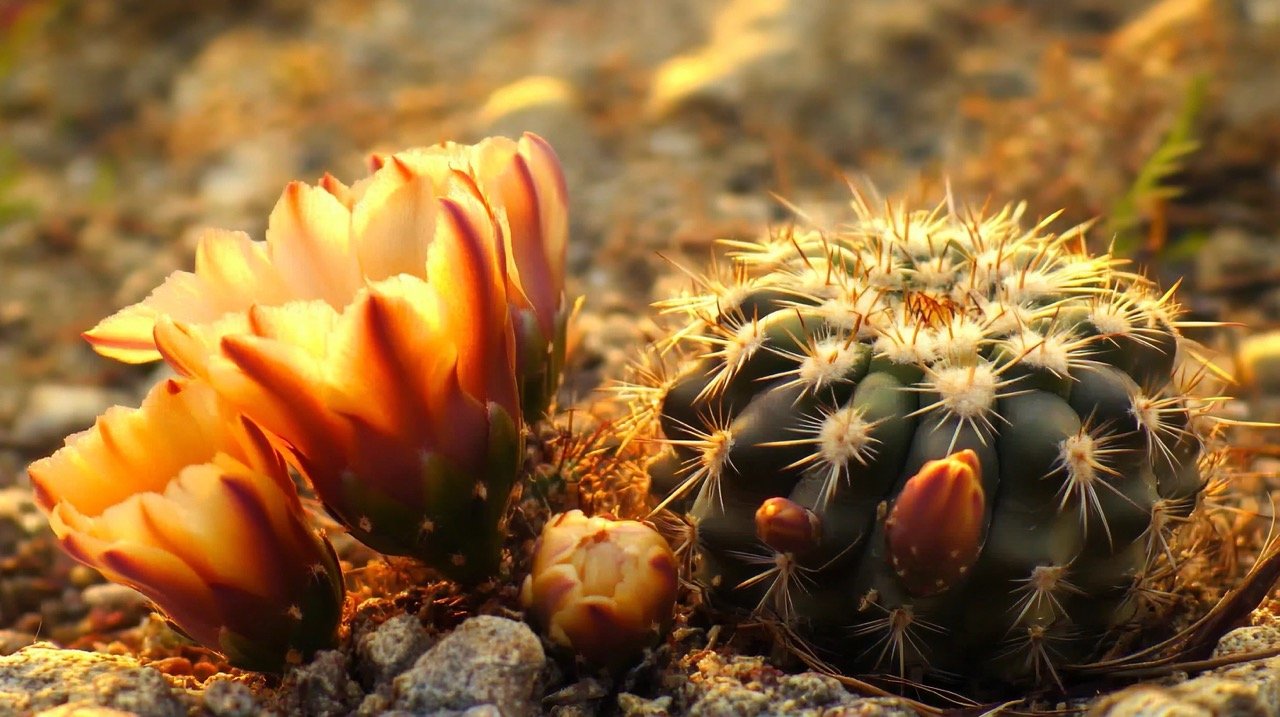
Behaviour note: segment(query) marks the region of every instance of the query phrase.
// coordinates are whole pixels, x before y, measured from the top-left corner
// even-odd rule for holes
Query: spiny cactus
[[[678,321],[629,390],[638,433],[656,436],[663,447],[648,468],[659,506],[685,513],[692,530],[692,575],[714,607],[778,622],[849,670],[895,672],[911,677],[952,674],[982,682],[1051,683],[1063,667],[1101,653],[1117,629],[1147,620],[1159,594],[1156,577],[1173,567],[1172,533],[1195,509],[1208,476],[1211,397],[1202,397],[1207,363],[1179,332],[1175,300],[1110,256],[1088,256],[1081,228],[1059,236],[1046,231],[1052,217],[1024,231],[1021,205],[984,217],[947,203],[932,211],[873,210],[859,196],[856,223],[833,231],[791,230],[757,242],[728,242],[731,269],[696,278],[694,291],[658,304]]]

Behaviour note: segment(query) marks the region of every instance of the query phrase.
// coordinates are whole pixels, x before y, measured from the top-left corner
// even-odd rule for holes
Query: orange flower
[[[600,516],[588,518],[580,511],[574,510],[553,517],[546,526],[536,546],[532,571],[522,588],[522,601],[537,621],[545,627],[551,640],[574,651],[590,664],[617,668],[638,657],[642,649],[650,645],[670,620],[677,591],[677,569],[674,555],[665,540],[651,527],[636,521],[619,521]]]
[[[164,316],[184,325],[198,324],[226,335],[243,327],[243,315],[253,306],[281,306],[292,301],[321,301],[341,312],[365,285],[402,274],[427,279],[430,250],[442,231],[451,231],[446,198],[479,196],[482,212],[497,226],[489,236],[501,258],[509,305],[518,340],[520,374],[531,410],[541,411],[559,378],[568,313],[563,294],[567,232],[567,192],[558,161],[548,143],[529,133],[517,141],[492,137],[473,146],[447,144],[373,159],[373,174],[350,187],[327,175],[315,187],[297,181],[289,185],[270,216],[265,242],[252,241],[245,233],[211,230],[198,241],[195,272],[176,272],[140,304],[125,308],[84,334],[99,353],[128,363],[160,359],[153,331]]]
[[[252,307],[231,327],[181,323],[163,316],[154,330],[161,351],[180,372],[207,380],[226,400],[280,439],[296,465],[307,475],[328,508],[362,541],[381,552],[418,557],[458,580],[473,581],[496,572],[503,537],[499,527],[518,469],[521,447],[513,345],[500,244],[493,239],[496,229],[478,196],[461,194],[440,201],[436,234],[426,260],[426,280],[403,274],[367,284],[340,312],[322,300]]]
[[[111,408],[90,430],[68,437],[66,447],[29,467],[35,493],[64,549],[79,561],[147,595],[186,635],[225,654],[234,664],[254,669],[277,670],[286,662],[334,644],[344,591],[336,558],[325,537],[311,530],[283,462],[262,432],[222,403],[206,385],[169,379],[154,387],[139,409]]]

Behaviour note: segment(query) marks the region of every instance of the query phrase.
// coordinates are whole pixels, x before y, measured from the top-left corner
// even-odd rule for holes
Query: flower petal
[[[195,274],[203,283],[201,300],[210,306],[211,312],[224,313],[244,310],[256,303],[277,304],[291,299],[289,288],[284,283],[277,269],[272,263],[265,243],[253,241],[246,233],[211,229],[202,234],[197,245],[195,261]]]
[[[299,347],[269,338],[233,335],[222,339],[222,355],[210,362],[209,379],[221,395],[252,417],[255,422],[289,442],[312,461],[340,466],[344,465],[345,435],[324,402],[324,370],[314,355]]]
[[[494,228],[478,199],[452,198],[441,200],[442,212],[435,239],[428,256],[428,277],[444,304],[452,309],[444,315],[446,330],[458,347],[458,374],[463,390],[479,400],[491,400],[506,408],[514,415],[517,411],[514,365],[514,341],[505,295],[505,270],[493,232]]]
[[[403,273],[425,278],[427,251],[433,237],[437,211],[431,179],[418,174],[397,157],[393,158],[374,175],[360,201],[354,206],[351,231],[364,277],[371,282]]]
[[[354,250],[349,239],[350,212],[332,193],[297,181],[288,185],[269,218],[267,236],[272,262],[296,299],[322,299],[336,308],[344,307],[362,283]]]

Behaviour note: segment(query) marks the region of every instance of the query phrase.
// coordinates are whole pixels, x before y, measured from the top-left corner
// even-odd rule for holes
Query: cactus
[[[1175,300],[1111,256],[1086,254],[1083,227],[1058,236],[1046,230],[1053,216],[1024,231],[1021,205],[984,217],[948,202],[929,212],[889,206],[879,213],[857,196],[855,224],[832,231],[793,229],[762,240],[728,242],[731,272],[697,278],[694,291],[657,304],[675,325],[630,389],[636,433],[656,437],[663,448],[649,462],[651,491],[692,526],[692,576],[713,608],[754,619],[774,620],[847,670],[893,672],[916,678],[952,673],[977,683],[1051,684],[1063,668],[1100,654],[1119,629],[1147,620],[1158,594],[1153,576],[1173,566],[1172,533],[1196,507],[1208,476],[1211,399],[1196,388],[1206,374],[1192,343],[1179,335]]]

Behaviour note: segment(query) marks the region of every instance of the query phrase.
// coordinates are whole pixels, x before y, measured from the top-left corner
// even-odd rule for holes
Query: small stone
[[[1280,645],[1280,626],[1272,625],[1243,626],[1229,632],[1220,639],[1213,653],[1214,658],[1251,653],[1275,648]]]
[[[364,694],[359,685],[348,675],[345,656],[337,650],[320,651],[311,662],[289,672],[286,676],[280,691],[285,695],[285,709],[290,714],[304,714],[319,717],[338,717],[347,715],[356,709],[364,698]]]
[[[205,688],[202,695],[204,708],[214,717],[254,717],[264,711],[257,702],[249,688],[245,684],[226,679],[211,681]]]
[[[0,704],[20,715],[65,706],[78,708],[101,707],[134,713],[143,717],[186,717],[188,710],[178,691],[173,689],[161,674],[154,669],[142,667],[133,658],[61,649],[47,643],[37,643],[6,657],[0,657]]]
[[[465,710],[491,704],[505,717],[529,717],[540,714],[541,674],[547,662],[540,641],[525,623],[492,616],[478,616],[468,620],[420,657],[412,668],[394,679],[391,708],[420,713],[445,710]]]
[[[404,614],[390,618],[375,629],[359,638],[356,647],[356,670],[366,688],[371,688],[389,681],[409,668],[430,647],[430,638],[419,620],[414,615]]]
[[[137,610],[147,605],[148,599],[140,593],[132,588],[114,583],[102,583],[89,586],[82,591],[81,597],[86,606],[99,609],[124,611]]]
[[[34,717],[136,717],[136,713],[76,703],[64,705],[37,713]]]
[[[662,696],[655,699],[646,699],[630,693],[620,693],[617,698],[619,711],[623,717],[663,717],[670,715],[673,701],[671,696]]]
[[[95,419],[109,407],[128,402],[128,398],[120,393],[95,386],[85,386],[58,384],[41,384],[34,387],[28,395],[25,405],[14,422],[9,439],[14,444],[35,449],[41,449],[57,445],[69,434],[86,429],[93,425]]]
[[[36,642],[36,636],[29,633],[13,630],[4,629],[0,631],[0,656],[11,655],[25,647]]]

